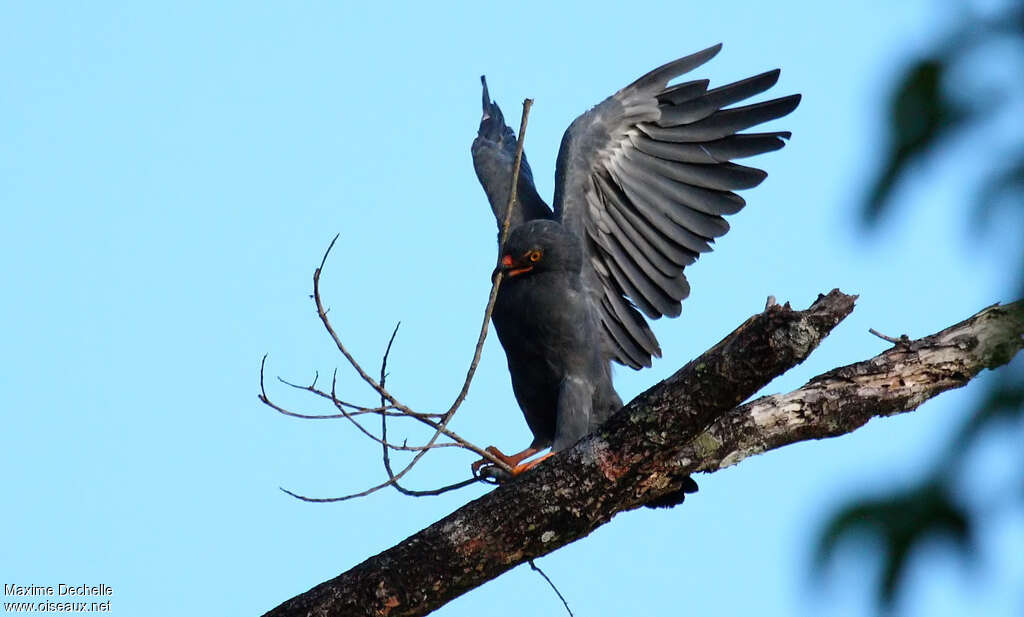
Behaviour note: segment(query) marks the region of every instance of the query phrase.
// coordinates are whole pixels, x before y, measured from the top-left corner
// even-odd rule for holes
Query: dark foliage
[[[1019,83],[1001,83],[996,92],[953,81],[952,75],[975,69],[979,63],[1012,63],[1024,57],[1024,5],[1012,4],[1001,14],[986,18],[968,16],[958,21],[958,29],[923,57],[909,63],[887,99],[887,148],[862,206],[863,220],[870,230],[878,226],[887,212],[895,207],[893,192],[901,181],[920,171],[925,160],[948,155],[954,134],[970,141],[991,115],[1008,105],[1018,114],[1024,107]],[[944,538],[954,554],[969,563],[977,548],[975,537],[993,508],[1006,507],[1007,502],[970,507],[964,501],[960,484],[966,480],[958,473],[973,445],[984,435],[998,429],[1019,431],[1024,413],[1024,363],[1017,360],[986,381],[988,389],[935,462],[934,468],[917,484],[881,496],[856,498],[838,508],[822,530],[816,552],[817,573],[844,541],[873,535],[881,547],[882,575],[876,592],[880,608],[891,611],[905,575],[909,557],[925,542]],[[1016,134],[1005,135],[1006,144],[971,143],[971,149],[983,157],[990,171],[981,181],[971,207],[976,223],[967,232],[986,239],[994,230],[1009,227],[1020,238],[1024,238],[1024,119]],[[1015,296],[1024,295],[1024,241],[1009,245],[1004,256],[1007,291]],[[1005,488],[1014,505],[1024,503],[1024,484]],[[1007,464],[1024,470],[1020,449],[1005,452]]]

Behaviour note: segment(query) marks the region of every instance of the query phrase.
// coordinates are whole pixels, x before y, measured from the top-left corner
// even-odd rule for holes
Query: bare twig
[[[340,234],[336,234],[331,241],[323,256],[320,265],[314,272],[313,280],[314,284],[314,292],[313,297],[319,317],[338,349],[361,378],[377,392],[380,396],[397,409],[412,411],[381,387],[379,383],[366,373],[358,362],[348,350],[334,329],[327,316],[327,311],[323,305],[319,288],[321,274],[327,259]]]
[[[365,407],[339,400],[331,401],[349,408],[348,414],[354,416],[369,414],[386,415],[394,417],[433,418],[443,417],[444,413],[433,413],[396,411],[394,405],[387,405],[375,407]],[[312,385],[308,386],[299,385],[277,376],[278,381],[292,388],[304,391],[325,399],[331,400],[330,394]],[[344,418],[343,414],[335,414],[313,415],[289,412],[285,415],[307,419],[331,419]]]
[[[380,381],[382,388],[386,388],[387,366],[387,361],[401,322],[397,322],[395,327],[389,340],[382,358],[380,374]],[[388,447],[382,447],[383,464],[389,479],[394,479],[394,474],[390,462],[390,457]],[[387,435],[387,415],[381,415],[381,432],[382,438],[386,443]],[[391,484],[396,490],[404,494],[408,491],[396,481]],[[382,407],[386,402],[382,395],[381,400]]]
[[[505,217],[501,229],[501,235],[499,245],[499,249],[503,246],[508,234],[511,220],[511,215],[513,206],[517,197],[518,185],[526,131],[529,113],[533,103],[532,99],[526,98],[523,103],[523,111],[521,119],[521,123],[516,145],[511,183],[508,201],[506,205]]]
[[[291,411],[272,401],[267,394],[265,388],[265,366],[267,355],[261,359],[260,376],[260,386],[261,392],[258,396],[259,400],[281,414],[302,419],[329,419],[350,418],[358,413],[343,411],[337,414],[303,414]],[[435,444],[435,447],[453,447],[457,446],[483,456],[489,455],[485,450],[465,440],[452,431],[445,429],[443,434],[453,440],[454,443]],[[425,423],[432,428],[438,428],[438,424],[430,420],[426,416],[437,416],[441,414],[422,414],[414,411],[414,415],[399,413],[388,413],[387,415],[413,418]],[[436,490],[444,492],[472,484],[476,479],[470,479],[465,481]],[[297,386],[298,389],[307,390],[330,400],[332,395],[321,391],[304,386]],[[389,443],[389,448],[397,450],[418,450],[423,447],[409,446],[405,445],[399,446]],[[378,413],[385,415],[383,409],[393,409],[389,406],[385,408],[364,409],[366,413]],[[308,501],[332,501],[329,499],[321,499],[305,498],[286,490],[285,492]],[[370,438],[379,443],[381,439],[371,434]],[[433,494],[433,491],[423,491],[424,494]],[[354,495],[343,498],[347,499],[358,495]]]
[[[503,276],[500,271],[494,279],[471,363],[463,385],[458,395],[441,422],[441,427],[446,427],[451,418],[465,399],[479,362],[494,306]],[[507,237],[511,219],[512,208],[515,202],[524,146],[525,134],[530,110],[533,103],[532,99],[525,99],[523,103],[523,110],[519,134],[517,139],[511,184],[499,248],[499,252]],[[499,467],[510,472],[511,468],[502,461]],[[497,461],[496,457],[488,456],[488,460]]]
[[[476,478],[469,479],[435,489],[421,490],[407,489],[396,481],[392,482],[392,487],[402,494],[414,497],[435,496],[476,483]],[[387,438],[387,415],[381,414],[381,437],[384,443],[382,450],[383,464],[389,478],[393,480],[394,476],[390,461],[389,449],[386,444]],[[400,321],[395,327],[390,338],[381,362],[380,381],[382,388],[386,388],[387,369],[387,361],[398,330],[400,326]],[[385,405],[383,397],[380,404]]]
[[[459,444],[453,443],[440,443],[428,444],[424,446],[396,446],[387,442],[382,438],[378,438],[367,429],[341,406],[336,403],[336,406],[339,410],[344,418],[348,420],[361,432],[372,440],[380,444],[386,448],[397,450],[414,451],[425,451],[434,448],[456,446]],[[336,372],[332,379],[331,396],[332,400],[337,401],[335,396],[336,390]]]
[[[906,345],[910,343],[909,337],[905,334],[904,334],[897,338],[886,335],[878,331],[873,328],[869,328],[869,332],[879,338],[896,345]]]
[[[563,604],[570,617],[574,617],[574,615],[565,599],[558,589],[542,569],[539,568],[535,563],[534,559],[530,559],[528,562],[532,570],[533,570],[539,573],[554,591]]]
[[[385,442],[370,432],[349,413],[339,406],[341,413],[328,415],[312,415],[296,413],[286,409],[280,406],[269,399],[264,392],[260,396],[261,401],[282,414],[303,419],[329,419],[344,418],[349,420],[356,426],[358,430],[371,439],[386,446],[390,449],[408,451],[418,451],[426,448],[424,446],[419,446],[397,445]],[[452,447],[456,446],[463,447],[459,443],[438,443],[431,447]]]
[[[320,395],[322,392],[315,386],[320,376],[317,370],[313,382],[309,385],[301,385],[287,380],[279,376],[276,378],[279,382],[292,388]],[[354,415],[360,415],[366,413],[375,413],[375,410],[380,408],[371,408],[338,399],[336,402],[352,410],[351,413]],[[396,414],[399,412],[391,412]],[[327,398],[330,397],[323,395]],[[390,409],[389,405],[387,408]]]
[[[332,419],[343,418],[356,414],[347,412],[327,415],[313,415],[301,414],[288,410],[273,402],[266,393],[265,386],[265,365],[267,357],[265,354],[261,361],[260,376],[260,393],[258,397],[261,402],[282,414],[303,419]],[[393,483],[393,479],[361,492],[333,498],[315,498],[302,495],[281,487],[282,492],[301,500],[309,502],[328,502],[343,501],[368,495]],[[457,445],[482,456],[488,456],[486,450],[466,441],[456,434],[446,429],[443,433],[456,443],[436,444],[434,446],[453,447]],[[420,491],[423,495],[438,494],[470,485],[478,481],[472,478],[457,483],[429,491]],[[434,428],[437,424],[417,416],[431,415],[435,414],[417,414],[413,418],[429,423]],[[413,450],[415,447],[390,445],[392,449],[405,450]],[[330,400],[330,394],[324,393],[318,390],[309,390]],[[374,440],[379,442],[378,438],[372,436]],[[299,389],[308,389],[300,385]],[[366,410],[369,412],[377,410]],[[408,414],[398,414],[404,416]]]

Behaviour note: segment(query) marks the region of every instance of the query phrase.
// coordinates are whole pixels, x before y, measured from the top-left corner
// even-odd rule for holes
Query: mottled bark
[[[1024,304],[1024,300],[1007,305],[989,307],[966,320],[935,334],[917,340],[899,339],[892,348],[870,359],[834,369],[810,380],[806,385],[790,393],[765,396],[730,411],[679,452],[680,462],[686,469],[711,472],[733,465],[752,455],[800,441],[837,436],[854,431],[876,416],[888,416],[915,410],[922,403],[944,391],[964,386],[983,369],[999,367],[1009,362],[1024,345]]]
[[[838,435],[857,429],[873,416],[908,411],[939,392],[964,385],[981,370],[1005,363],[1024,345],[1024,303],[988,309],[962,323],[924,339],[903,342],[875,358],[822,374],[794,393],[766,397],[735,407],[778,375],[804,360],[837,323],[852,311],[855,298],[833,291],[802,312],[775,305],[751,318],[712,349],[633,400],[595,434],[524,475],[471,502],[413,536],[267,613],[276,617],[304,615],[424,615],[452,599],[518,565],[585,536],[619,512],[632,509],[678,488],[682,477],[696,470],[714,471],[754,454],[800,440]]]

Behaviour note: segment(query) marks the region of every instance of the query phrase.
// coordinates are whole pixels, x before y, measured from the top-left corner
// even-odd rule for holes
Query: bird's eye
[[[528,259],[532,262],[537,262],[541,259],[542,255],[541,251],[537,250],[533,250],[527,253]]]

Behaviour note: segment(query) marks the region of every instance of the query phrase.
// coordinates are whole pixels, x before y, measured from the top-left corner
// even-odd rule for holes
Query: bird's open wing
[[[504,217],[513,170],[516,145],[516,136],[513,130],[506,125],[501,111],[497,104],[490,100],[486,80],[482,75],[483,96],[483,113],[478,132],[471,149],[475,169],[477,176],[487,195],[500,230]],[[521,163],[520,174],[517,190],[517,204],[513,209],[511,227],[535,218],[552,218],[551,210],[538,194],[535,188],[531,169],[524,154]]]
[[[602,321],[607,356],[634,369],[650,365],[652,356],[660,356],[660,348],[641,311],[649,318],[678,315],[690,289],[682,270],[702,253],[710,251],[713,240],[730,229],[722,215],[735,214],[746,202],[732,191],[754,187],[767,176],[763,171],[729,161],[782,148],[789,132],[741,134],[737,132],[790,113],[800,101],[799,94],[744,106],[726,107],[764,92],[777,82],[778,69],[708,91],[708,80],[701,79],[668,86],[668,82],[710,60],[722,47],[718,45],[656,68],[576,119],[564,134],[556,165],[555,216],[583,239],[587,253],[585,281]]]

